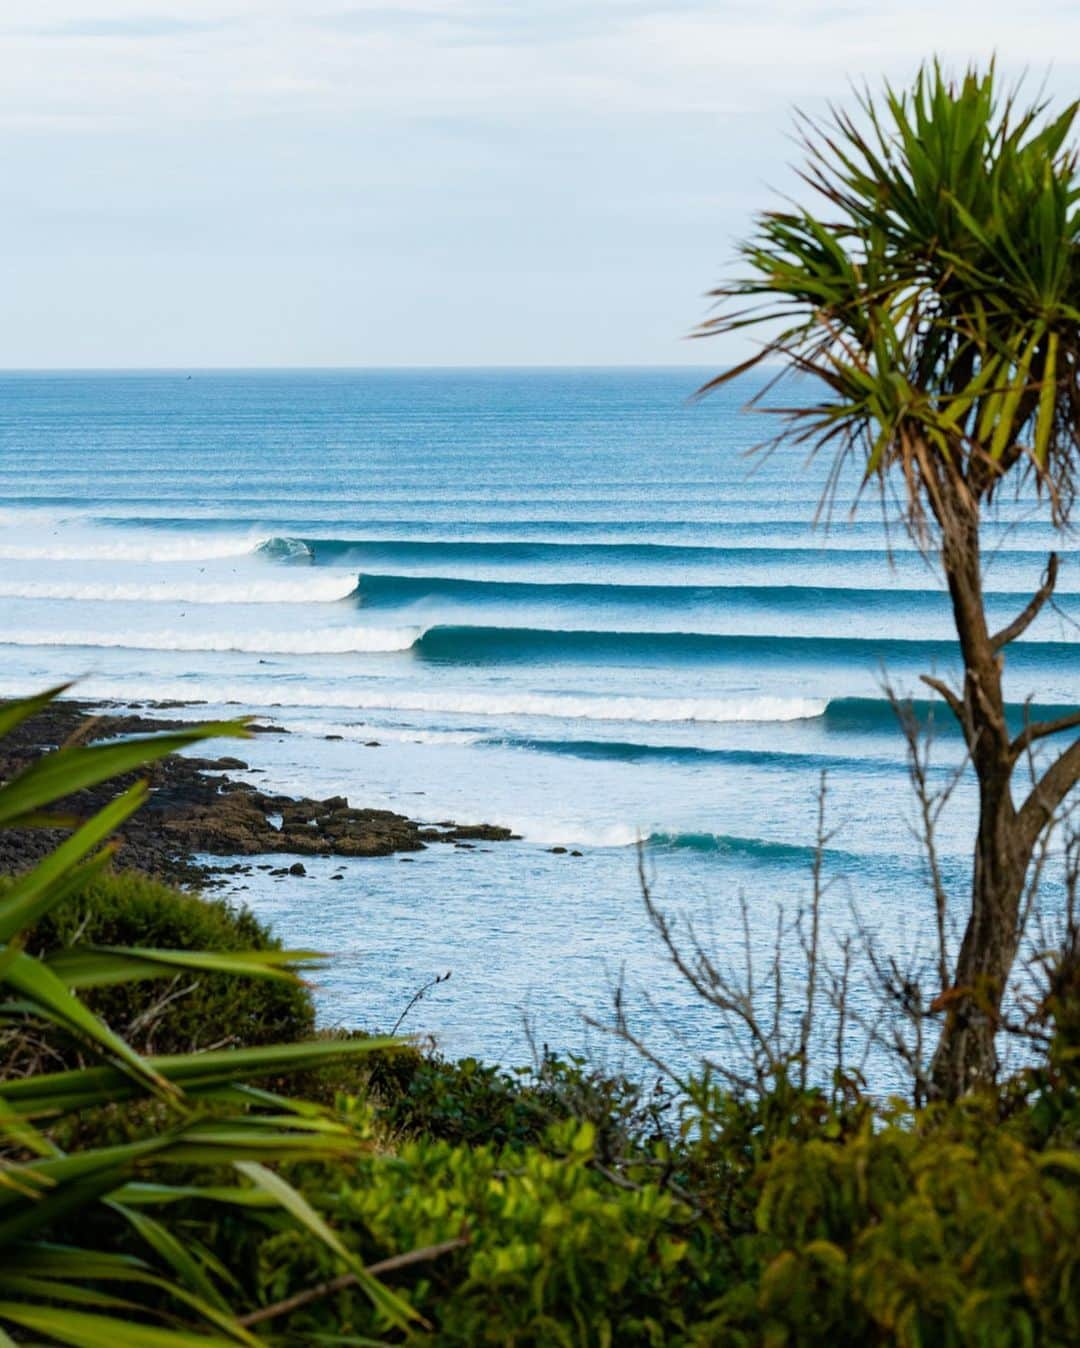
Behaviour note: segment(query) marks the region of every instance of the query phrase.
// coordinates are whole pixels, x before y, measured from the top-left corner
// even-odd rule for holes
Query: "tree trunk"
[[[939,1001],[947,1015],[931,1068],[936,1093],[951,1099],[995,1077],[997,1065],[995,1038],[1002,999],[1017,950],[1019,914],[1025,878],[1033,848],[1020,825],[1011,790],[1013,760],[1002,686],[1002,659],[987,626],[982,590],[978,503],[967,498],[962,485],[948,494],[949,508],[940,521],[943,529],[943,560],[965,667],[963,705],[959,710],[979,788],[979,823],[974,852],[970,914],[951,986]]]
[[[995,1079],[997,1068],[995,1040],[1002,999],[1017,951],[1020,906],[1030,850],[1022,857],[1017,850],[1017,820],[1007,775],[1004,779],[980,780],[980,820],[974,855],[971,908],[957,963],[953,985],[945,1000],[947,1015],[931,1070],[936,1092],[951,1099]]]

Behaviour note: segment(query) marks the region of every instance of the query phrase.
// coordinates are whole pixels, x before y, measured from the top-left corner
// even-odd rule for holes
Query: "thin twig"
[[[289,1313],[356,1284],[360,1276],[355,1272],[349,1272],[239,1318],[238,1322],[243,1328],[262,1323]],[[469,1245],[470,1240],[467,1234],[451,1240],[406,1252],[366,1266],[364,1273],[373,1276],[378,1276],[420,1263],[430,1261]]]
[[[390,1032],[391,1037],[396,1034],[399,1028],[410,1012],[426,995],[431,989],[449,980],[453,971],[449,970],[445,974],[437,975],[419,988],[402,1011]]]

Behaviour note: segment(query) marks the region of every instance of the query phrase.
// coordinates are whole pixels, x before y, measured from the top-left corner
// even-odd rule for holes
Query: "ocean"
[[[890,949],[913,950],[928,939],[930,910],[903,745],[882,681],[927,703],[918,674],[957,667],[949,610],[940,579],[870,495],[850,518],[857,479],[845,476],[829,527],[812,524],[828,470],[795,445],[747,458],[774,423],[741,407],[760,385],[751,378],[698,402],[690,398],[708,369],[75,373],[0,375],[0,696],[76,679],[75,696],[134,705],[178,701],[193,719],[253,713],[287,730],[238,746],[264,787],[393,809],[422,820],[510,825],[522,841],[380,859],[305,859],[307,878],[241,875],[233,891],[291,944],[328,952],[317,995],[324,1022],[385,1031],[435,974],[452,974],[412,1009],[401,1029],[433,1036],[444,1052],[511,1064],[527,1060],[530,1042],[598,1054],[606,1041],[582,1017],[605,1019],[620,981],[644,1039],[680,1061],[725,1050],[715,1018],[671,969],[643,911],[637,840],[658,902],[712,946],[720,963],[743,961],[742,902],[755,958],[770,960],[780,904],[786,915],[781,947],[797,1006],[801,953],[789,920],[809,892],[821,773],[826,773],[828,829],[822,928],[830,950],[857,921]],[[1018,719],[1025,697],[1040,705],[1080,705],[1076,539],[1053,537],[1037,501],[1007,500],[988,534],[987,583],[992,620],[1005,622],[1038,582],[1049,546],[1064,550],[1059,609],[1044,613],[1009,655],[1008,689]],[[966,776],[943,819],[940,840],[946,881],[959,908],[968,879],[973,796]],[[960,739],[939,708],[933,770],[941,782],[961,759]]]

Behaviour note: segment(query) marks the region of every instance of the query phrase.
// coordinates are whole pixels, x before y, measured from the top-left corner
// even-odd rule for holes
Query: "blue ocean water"
[[[523,841],[471,850],[434,847],[412,859],[309,862],[306,880],[245,876],[236,895],[270,918],[286,941],[330,952],[319,995],[328,1022],[387,1029],[419,986],[449,969],[453,976],[413,1010],[405,1028],[433,1033],[445,1049],[512,1063],[526,1056],[525,1012],[538,1038],[564,1050],[583,1046],[582,1013],[603,1016],[613,982],[624,976],[649,1035],[675,1053],[716,1049],[716,1028],[669,968],[642,911],[635,840],[644,837],[657,899],[708,935],[722,959],[741,960],[739,894],[746,896],[754,951],[768,956],[780,901],[790,914],[808,891],[820,772],[828,779],[827,940],[851,930],[851,905],[887,945],[919,942],[929,916],[902,746],[881,680],[920,697],[919,673],[955,669],[956,654],[942,581],[899,530],[886,531],[873,501],[812,528],[827,470],[793,447],[749,461],[744,452],[773,429],[740,409],[757,386],[750,380],[698,403],[688,400],[708,370],[661,370],[8,374],[0,378],[0,696],[76,677],[79,696],[133,703],[180,701],[191,717],[253,712],[288,730],[243,747],[267,788],[349,798],[426,819],[509,824]],[[986,554],[991,618],[1004,623],[1038,581],[1048,547],[1064,550],[1061,610],[1044,613],[1009,657],[1009,688],[1018,720],[1026,697],[1053,707],[1079,704],[1076,540],[1052,536],[1033,498],[1004,502]],[[944,868],[958,900],[966,882],[973,798],[965,780],[941,826]],[[938,772],[960,761],[959,740],[939,710]],[[798,939],[788,933],[784,954],[798,970]],[[840,485],[845,507],[858,483]]]

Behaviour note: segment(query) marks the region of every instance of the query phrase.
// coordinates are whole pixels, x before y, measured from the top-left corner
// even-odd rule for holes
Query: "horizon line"
[[[550,362],[492,363],[343,364],[185,365],[50,365],[0,366],[0,376],[20,374],[159,374],[182,373],[192,374],[247,373],[317,373],[494,371],[644,371],[715,370],[729,368],[740,363],[736,361],[691,363],[659,362],[591,363],[566,364]],[[774,362],[762,363],[773,369]]]

